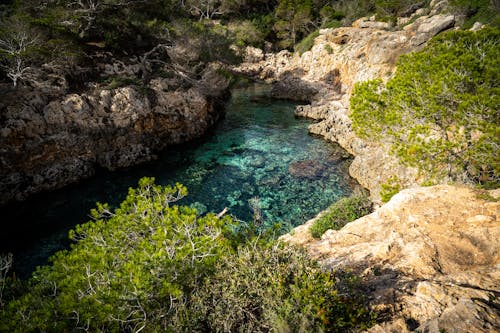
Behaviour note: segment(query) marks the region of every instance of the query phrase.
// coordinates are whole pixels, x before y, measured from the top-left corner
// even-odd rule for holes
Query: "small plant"
[[[343,26],[343,24],[342,22],[337,20],[335,20],[327,22],[322,25],[321,26],[322,29],[326,29],[333,28],[333,29],[338,28]]]
[[[327,43],[324,47],[324,50],[329,54],[333,54],[334,51],[332,47],[328,44]]]
[[[125,77],[112,77],[105,81],[106,85],[107,84],[106,88],[110,90],[118,88],[132,85],[136,86],[140,86],[143,84],[142,83],[139,79],[135,78]]]
[[[351,274],[325,272],[300,249],[273,242],[254,241],[240,247],[236,254],[226,256],[219,261],[215,274],[205,281],[204,285],[195,292],[191,300],[192,306],[184,312],[189,315],[180,319],[181,324],[170,327],[175,332],[187,327],[183,321],[190,322],[192,331],[227,332],[343,332],[358,328],[365,328],[371,324],[372,316],[366,306],[362,295],[356,290],[359,285],[359,279]]]
[[[306,52],[310,50],[313,47],[315,38],[319,36],[319,31],[314,31],[316,32],[311,33],[297,44],[296,44],[294,48],[295,52],[297,52],[301,55]]]
[[[387,202],[395,195],[400,192],[401,188],[400,182],[397,176],[393,176],[389,178],[387,182],[381,185],[381,191],[379,192],[382,202],[386,203]]]
[[[482,190],[478,190],[477,194],[476,192],[476,197],[479,199],[486,201],[493,202],[498,202],[499,200],[499,198],[496,198],[491,195],[486,191]]]
[[[311,235],[315,238],[320,238],[324,233],[326,231],[330,229],[338,230],[348,223],[370,213],[371,211],[371,202],[366,195],[360,195],[343,198],[333,204],[328,208],[326,213],[317,220],[315,222],[310,228]]]

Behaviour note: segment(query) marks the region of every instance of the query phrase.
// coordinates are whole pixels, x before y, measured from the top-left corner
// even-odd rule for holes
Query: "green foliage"
[[[319,36],[319,32],[315,31],[307,36],[294,47],[295,52],[297,52],[301,55],[306,52],[310,50],[313,47],[315,38]]]
[[[330,21],[323,24],[321,26],[322,29],[326,29],[331,28],[333,29],[338,28],[343,26],[342,22],[334,20],[335,21]]]
[[[380,197],[381,197],[382,202],[386,203],[387,202],[395,195],[401,190],[401,185],[398,178],[395,176],[393,176],[389,178],[387,182],[381,185]]]
[[[105,82],[106,86],[106,89],[114,89],[118,88],[132,85],[133,86],[138,86],[138,87],[142,85],[142,82],[138,79],[134,77],[110,77],[112,78],[108,78]]]
[[[220,217],[210,214],[199,216],[196,209],[172,204],[187,194],[186,188],[179,184],[165,187],[155,185],[153,178],[142,178],[137,189],[129,189],[128,196],[117,209],[111,210],[107,204],[99,204],[91,211],[92,221],[78,226],[70,232],[70,238],[75,241],[70,250],[58,252],[50,259],[51,265],[38,268],[22,293],[18,287],[4,288],[11,259],[0,258],[0,332],[75,332],[81,330],[97,332],[166,332],[249,331],[343,331],[371,324],[371,315],[361,296],[354,291],[353,276],[324,272],[300,250],[273,241],[274,230],[260,231],[257,220],[246,227],[239,226],[231,217]]]
[[[393,151],[406,164],[419,168],[429,180],[437,180],[448,177],[456,181],[497,186],[500,170],[497,149],[500,143],[499,110],[500,99],[499,95],[500,35],[498,30],[488,28],[477,32],[465,31],[450,32],[433,39],[424,50],[405,55],[400,59],[396,74],[385,85],[379,80],[356,84],[351,101],[351,115],[354,130],[362,137],[390,142]]]
[[[172,309],[211,273],[218,258],[230,251],[229,242],[223,235],[229,232],[233,222],[229,217],[219,218],[212,214],[201,217],[197,216],[196,210],[187,207],[170,205],[187,194],[185,187],[178,184],[172,187],[155,186],[151,177],[140,180],[138,189],[130,189],[126,200],[113,213],[107,205],[98,204],[92,212],[93,221],[76,227],[69,235],[75,241],[70,250],[57,253],[51,259],[52,265],[38,268],[30,282],[29,292],[8,304],[3,315],[1,331],[17,332],[70,330],[80,327],[86,327],[93,331],[136,331],[143,327],[150,331],[161,330],[172,315]]]
[[[242,21],[238,21],[232,22],[228,24],[228,29],[234,34],[235,38],[235,42],[237,46],[242,47],[250,45],[257,47],[261,47],[265,36],[263,32],[259,30],[257,26],[252,21],[246,20]]]
[[[500,4],[498,1],[482,0],[451,0],[450,3],[453,12],[457,13],[466,17],[464,24],[464,28],[468,29],[476,22],[480,22],[500,29]]]
[[[309,33],[313,25],[312,4],[310,0],[280,0],[275,10],[276,22],[274,26],[275,31],[279,40],[278,45],[284,48],[288,48],[294,46],[298,40],[302,39],[302,37]]]
[[[311,234],[314,238],[320,238],[327,230],[332,229],[337,230],[341,228],[346,224],[370,213],[371,211],[371,202],[366,195],[358,195],[354,196],[343,198],[331,205],[326,211],[323,216],[319,217],[311,226],[309,230]]]
[[[218,263],[216,274],[205,281],[205,285],[194,292],[192,300],[193,306],[188,310],[185,321],[193,324],[189,331],[236,332],[266,332],[270,331],[283,332],[340,332],[368,325],[370,320],[369,311],[363,303],[363,296],[354,294],[348,277],[324,272],[301,250],[275,243],[253,241],[239,248],[237,253],[225,257]],[[172,331],[181,331],[177,326]]]
[[[415,1],[411,0],[375,0],[375,12],[377,16],[378,20],[394,22],[396,21],[397,16],[399,16],[407,9],[411,6],[415,4]]]
[[[324,47],[325,51],[329,54],[333,54],[334,51],[332,47],[328,44],[327,43]]]

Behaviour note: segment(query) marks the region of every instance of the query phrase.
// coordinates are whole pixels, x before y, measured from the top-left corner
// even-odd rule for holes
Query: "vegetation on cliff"
[[[344,225],[370,213],[372,207],[372,203],[366,194],[360,194],[349,197],[343,198],[328,207],[322,216],[321,216],[313,223],[309,229],[313,238],[320,238],[329,229],[337,230],[341,229]]]
[[[53,255],[50,266],[39,267],[25,287],[11,283],[5,287],[8,257],[0,276],[3,298],[0,303],[0,331],[17,332],[52,331],[145,331],[200,332],[241,330],[259,332],[274,330],[313,331],[342,331],[369,324],[370,315],[360,296],[353,293],[353,276],[324,272],[300,250],[273,241],[272,231],[258,232],[256,228],[239,225],[232,217],[210,214],[199,216],[194,208],[173,205],[186,194],[186,188],[178,184],[172,187],[156,186],[152,178],[143,178],[136,189],[130,189],[126,200],[114,211],[104,204],[99,204],[92,212],[93,221],[76,227],[69,235],[75,242],[70,249]]]
[[[56,72],[61,76],[61,72],[72,81],[95,80],[96,73],[79,73],[78,66],[85,67],[111,55],[118,59],[135,56],[138,64],[142,67],[138,78],[146,83],[160,65],[168,65],[170,71],[177,72],[194,80],[200,72],[200,63],[216,59],[229,63],[238,60],[230,45],[241,47],[251,45],[259,47],[292,49],[299,42],[320,28],[348,25],[361,16],[376,15],[379,20],[395,21],[397,16],[406,16],[427,5],[428,1],[358,0],[352,1],[334,0],[275,0],[271,1],[255,0],[144,0],[138,1],[114,0],[62,1],[18,0],[2,6],[0,17],[0,61],[3,78],[17,85],[21,83],[35,85]],[[466,25],[470,25],[476,20],[498,26],[498,4],[487,0],[471,1],[453,0],[451,10],[464,18]],[[176,44],[182,48],[182,54],[172,54]],[[302,52],[303,46],[296,50]]]
[[[421,51],[408,54],[400,59],[396,74],[385,84],[380,80],[364,82],[355,87],[351,100],[351,116],[354,129],[361,137],[390,142],[393,151],[403,162],[420,169],[429,181],[438,181],[444,177],[455,181],[493,186],[498,186],[500,174],[498,155],[500,123],[499,69],[500,65],[500,33],[497,29],[487,28],[476,32],[468,31],[454,31],[436,37]]]

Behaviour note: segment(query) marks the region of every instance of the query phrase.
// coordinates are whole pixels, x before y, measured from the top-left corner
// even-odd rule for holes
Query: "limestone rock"
[[[308,230],[314,219],[299,227],[282,238],[287,242],[304,246],[311,256],[319,260],[323,266],[334,269],[352,269],[363,276],[367,293],[373,308],[381,312],[381,318],[387,318],[369,331],[374,332],[441,332],[497,332],[500,328],[499,300],[500,272],[500,230],[498,192],[490,191],[489,196],[498,198],[490,201],[479,191],[471,188],[441,185],[432,187],[407,189],[394,196],[389,202],[373,213],[350,223],[338,231],[328,230],[319,241],[310,237]]]
[[[109,90],[97,89],[85,93],[57,96],[44,94],[37,90],[13,91],[11,96],[0,101],[0,108],[5,118],[1,125],[0,147],[0,204],[13,199],[22,200],[32,193],[54,189],[92,175],[98,166],[112,170],[155,159],[155,152],[169,145],[181,143],[201,136],[219,119],[223,111],[222,102],[229,82],[217,69],[217,64],[208,67],[202,76],[202,81],[190,88],[178,89],[168,79],[158,78],[151,81],[147,94],[139,91],[133,85]]]
[[[402,188],[417,184],[419,180],[416,170],[401,165],[396,157],[389,154],[389,148],[385,145],[366,141],[357,137],[352,129],[352,123],[349,117],[349,98],[355,83],[377,78],[388,79],[394,72],[397,59],[403,54],[422,48],[428,40],[440,32],[453,27],[456,19],[451,15],[439,15],[420,16],[428,13],[429,9],[413,6],[411,18],[417,17],[414,22],[398,30],[388,31],[386,26],[379,26],[374,17],[359,19],[352,26],[333,29],[322,29],[311,50],[299,56],[285,51],[275,54],[266,54],[261,62],[243,64],[234,70],[274,84],[273,92],[275,97],[292,99],[310,102],[310,105],[297,106],[296,115],[310,118],[317,121],[309,127],[309,132],[322,136],[328,140],[337,142],[355,157],[349,172],[363,186],[370,190],[372,199],[377,202],[381,200],[379,194],[382,184],[386,183],[391,176],[396,175]],[[434,1],[430,11],[446,4]]]

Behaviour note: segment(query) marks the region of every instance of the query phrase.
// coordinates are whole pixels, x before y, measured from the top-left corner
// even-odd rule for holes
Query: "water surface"
[[[258,201],[265,223],[281,222],[287,225],[294,226],[301,224],[341,197],[349,195],[356,184],[348,175],[350,160],[340,147],[307,134],[308,120],[294,118],[293,110],[296,104],[288,101],[274,100],[269,97],[269,88],[264,85],[252,85],[248,87],[234,89],[232,98],[228,103],[226,116],[207,137],[194,143],[171,148],[161,153],[157,161],[125,170],[110,172],[101,172],[94,177],[56,191],[36,196],[28,201],[1,208],[2,228],[0,239],[0,252],[13,252],[15,256],[15,268],[20,275],[25,276],[37,266],[46,263],[48,257],[56,251],[68,246],[67,233],[69,229],[88,220],[88,211],[99,201],[116,205],[124,199],[128,187],[135,186],[141,177],[153,176],[158,184],[173,184],[178,181],[188,187],[189,195],[179,203],[195,206],[200,214],[210,211],[218,212],[227,207],[230,214],[246,222],[252,218],[252,211],[249,204],[250,199]]]

